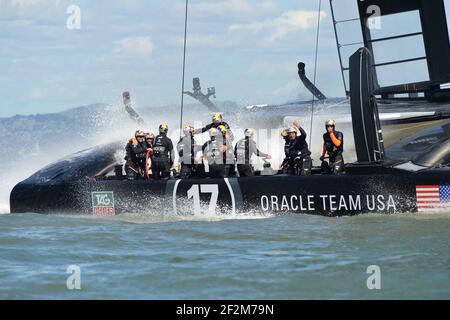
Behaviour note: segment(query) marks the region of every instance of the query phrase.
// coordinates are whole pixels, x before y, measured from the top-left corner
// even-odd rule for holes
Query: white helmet
[[[296,127],[290,127],[288,130],[289,135],[290,133],[294,133],[298,134],[298,131]]]
[[[334,127],[336,126],[336,121],[332,119],[330,119],[326,121],[325,124],[326,127],[331,127],[329,126]]]

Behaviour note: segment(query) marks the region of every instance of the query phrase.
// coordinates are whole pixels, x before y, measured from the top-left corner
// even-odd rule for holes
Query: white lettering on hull
[[[286,212],[291,211],[310,212],[314,212],[320,207],[325,211],[333,212],[338,211],[356,212],[361,211],[377,212],[390,211],[396,211],[397,209],[395,201],[392,195],[387,196],[383,195],[325,195],[313,196],[315,195],[262,195],[260,199],[261,204],[261,208],[263,211]]]

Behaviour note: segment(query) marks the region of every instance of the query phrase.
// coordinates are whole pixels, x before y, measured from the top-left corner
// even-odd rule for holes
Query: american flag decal
[[[416,185],[416,191],[417,205],[418,211],[433,211],[445,208],[450,208],[450,186],[428,185]]]

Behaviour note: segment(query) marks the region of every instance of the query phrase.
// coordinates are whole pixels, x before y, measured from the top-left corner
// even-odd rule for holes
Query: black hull
[[[39,213],[68,213],[106,215],[155,211],[163,213],[165,211],[182,215],[213,213],[211,214],[236,214],[252,211],[279,214],[295,213],[334,216],[354,215],[364,213],[385,213],[390,214],[417,211],[416,187],[424,185],[450,185],[450,169],[443,168],[411,173],[398,170],[387,173],[328,175],[296,176],[262,176],[247,178],[173,180],[163,181],[123,181],[115,180],[89,181],[73,183],[67,182],[37,185],[26,181],[17,185],[11,193],[10,205],[12,213],[34,212]]]

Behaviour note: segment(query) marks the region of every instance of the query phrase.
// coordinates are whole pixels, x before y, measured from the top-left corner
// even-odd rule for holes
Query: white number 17
[[[202,213],[201,210],[200,197],[200,193],[210,193],[211,197],[209,205],[208,214],[212,215],[215,214],[216,207],[217,203],[219,190],[218,185],[199,185],[195,184],[188,190],[187,194],[189,199],[193,198],[194,206],[194,214],[198,215]]]

